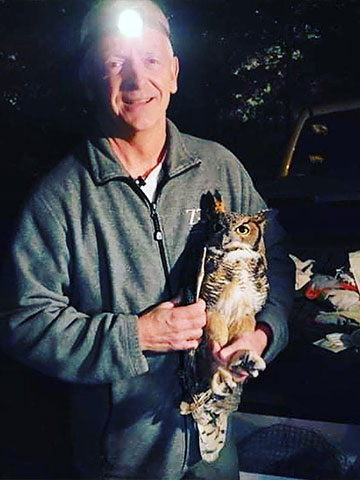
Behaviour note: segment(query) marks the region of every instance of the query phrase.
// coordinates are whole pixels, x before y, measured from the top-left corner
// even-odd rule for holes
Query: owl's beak
[[[227,251],[233,251],[244,248],[247,245],[245,245],[241,242],[234,240],[236,241],[229,239],[224,239],[222,243],[222,248]]]

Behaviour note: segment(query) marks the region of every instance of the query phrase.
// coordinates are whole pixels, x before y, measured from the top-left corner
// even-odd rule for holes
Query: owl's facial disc
[[[224,242],[223,245],[224,250],[229,251],[233,251],[238,250],[244,247],[243,246],[240,242],[235,241],[232,241],[228,242]]]
[[[243,241],[224,238],[223,241],[222,246],[224,250],[228,252],[232,251],[241,250],[250,250],[250,246],[246,243],[241,242]]]

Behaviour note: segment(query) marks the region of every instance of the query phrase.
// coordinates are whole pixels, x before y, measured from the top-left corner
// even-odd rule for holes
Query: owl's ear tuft
[[[210,221],[217,217],[217,215],[226,211],[226,205],[217,189],[214,194],[209,191],[205,194],[202,194],[200,204],[202,221]]]
[[[258,222],[264,222],[272,219],[276,216],[277,212],[277,210],[273,209],[265,209],[258,212],[255,217]]]
[[[218,190],[215,190],[214,198],[215,200],[215,212],[218,213],[225,213],[226,211],[226,204]]]

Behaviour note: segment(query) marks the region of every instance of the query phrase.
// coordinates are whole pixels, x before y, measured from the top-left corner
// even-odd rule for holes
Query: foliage
[[[196,91],[196,101],[208,120],[208,124],[205,134],[225,142],[238,154],[244,153],[249,160],[249,168],[257,172],[263,170],[269,176],[269,162],[275,172],[280,162],[280,156],[289,135],[294,113],[303,106],[359,97],[359,77],[355,57],[351,53],[359,42],[360,6],[357,0],[291,0],[284,2],[274,0],[240,1],[230,1],[224,2],[212,1],[206,9],[201,1],[192,3],[192,11],[204,8],[202,24],[197,26],[199,32],[192,42],[196,47],[198,72],[196,79],[200,77],[201,87],[195,91],[194,81],[190,80],[192,93]],[[193,129],[202,122],[200,113],[192,119]]]
[[[359,39],[360,6],[357,0],[241,0],[162,0],[172,23],[176,50],[181,60],[180,90],[173,102],[170,114],[183,130],[225,143],[237,154],[248,160],[247,165],[254,172],[269,171],[269,165],[275,168],[280,162],[280,156],[289,133],[293,111],[304,105],[344,99],[358,96],[358,78],[356,57],[354,51]],[[2,114],[3,147],[13,154],[15,148],[17,178],[21,169],[28,182],[33,177],[25,172],[41,173],[47,165],[61,157],[82,135],[82,121],[87,109],[76,79],[76,41],[79,21],[93,0],[0,0],[0,65],[1,77],[0,110]]]

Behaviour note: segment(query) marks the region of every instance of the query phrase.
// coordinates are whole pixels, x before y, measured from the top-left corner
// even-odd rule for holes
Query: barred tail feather
[[[199,441],[201,456],[204,461],[211,463],[217,460],[220,452],[225,445],[228,419],[228,414],[223,412],[214,420],[209,422],[204,425],[198,423]]]
[[[237,410],[240,400],[242,387],[239,383],[234,391],[223,396],[219,396],[215,394],[209,389],[201,394],[197,395],[193,398],[193,403],[189,404],[182,402],[181,414],[191,414],[197,425],[199,436],[199,444],[201,456],[203,460],[209,463],[214,462],[218,457],[221,450],[225,444],[229,414]]]

